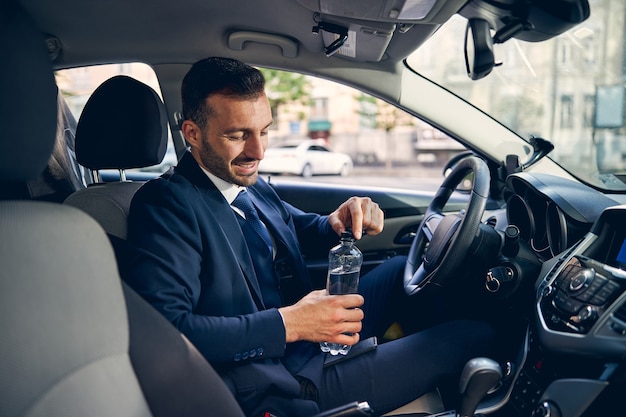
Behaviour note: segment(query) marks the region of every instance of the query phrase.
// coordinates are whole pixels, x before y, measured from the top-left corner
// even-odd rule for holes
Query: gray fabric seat
[[[0,340],[0,385],[2,389],[0,415],[8,417],[19,416],[69,417],[74,416],[243,416],[236,402],[219,377],[195,349],[162,317],[122,283],[119,277],[114,254],[106,234],[95,220],[76,208],[50,202],[5,200],[0,202],[0,324],[4,332]],[[0,140],[0,188],[5,182],[28,181],[38,177],[46,166],[54,145],[56,126],[56,88],[43,37],[28,16],[12,1],[2,1],[0,5],[0,35],[5,41],[4,60],[12,64],[0,66],[0,121],[5,130]]]
[[[0,326],[9,333],[0,341],[3,398],[0,413],[5,416],[94,416],[127,415],[150,416],[151,412],[134,372],[129,353],[129,327],[121,285],[117,279],[113,253],[106,237],[94,221],[76,209],[46,203],[2,202],[0,206],[1,232],[4,237],[12,237],[13,245],[3,238],[0,248],[2,255],[3,273],[0,309]]]
[[[78,190],[66,199],[65,203],[81,209],[89,214],[99,222],[108,234],[122,240],[126,238],[126,222],[131,201],[136,191],[143,185],[143,181],[133,182],[125,180],[125,169],[146,167],[160,163],[165,155],[167,144],[167,119],[163,103],[155,91],[147,85],[127,76],[116,76],[101,84],[90,97],[79,119],[76,131],[76,156],[79,163],[92,171],[96,182],[85,189]],[[120,182],[101,182],[98,173],[102,169],[115,169],[120,171]]]

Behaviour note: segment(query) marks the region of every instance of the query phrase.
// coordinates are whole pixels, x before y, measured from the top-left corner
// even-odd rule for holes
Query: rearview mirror
[[[495,65],[495,60],[493,50],[493,40],[490,31],[489,23],[485,20],[481,19],[469,19],[467,24],[465,38],[465,58],[467,74],[473,80],[477,80],[483,78],[490,73]]]

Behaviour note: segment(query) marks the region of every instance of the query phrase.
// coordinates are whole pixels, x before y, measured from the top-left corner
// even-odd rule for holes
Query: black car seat
[[[2,389],[0,416],[201,416],[243,416],[236,402],[219,377],[202,357],[171,325],[120,281],[113,252],[105,233],[95,220],[76,208],[50,202],[3,200],[0,204],[0,312],[0,385]],[[0,141],[0,188],[5,182],[28,181],[37,178],[45,167],[53,150],[57,120],[55,82],[43,38],[32,21],[16,3],[10,0],[0,2],[0,35],[4,41],[3,64],[0,69],[0,121],[4,129]]]
[[[166,152],[168,137],[168,124],[164,105],[157,93],[150,87],[128,76],[116,76],[101,84],[93,93],[87,102],[81,114],[76,131],[76,154],[78,162],[91,170],[95,180],[93,184],[72,194],[66,199],[65,203],[79,208],[89,214],[99,222],[108,234],[116,239],[126,239],[128,213],[131,201],[136,191],[143,185],[144,181],[126,181],[125,169],[148,167],[161,162]],[[100,180],[99,171],[104,169],[117,169],[120,174],[120,182],[104,182]]]

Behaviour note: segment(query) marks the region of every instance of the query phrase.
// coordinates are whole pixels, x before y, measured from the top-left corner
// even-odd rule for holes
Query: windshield
[[[607,0],[590,0],[591,15],[586,21],[554,39],[539,43],[519,41],[515,39],[493,46],[497,66],[484,79],[473,81],[467,76],[464,58],[463,43],[467,20],[459,16],[442,26],[428,43],[410,56],[407,62],[412,69],[446,88],[492,116],[528,141],[533,136],[547,139],[556,147],[548,156],[579,179],[591,185],[608,190],[626,190],[626,172],[626,132],[624,124],[624,75],[626,68],[624,56],[626,3]]]

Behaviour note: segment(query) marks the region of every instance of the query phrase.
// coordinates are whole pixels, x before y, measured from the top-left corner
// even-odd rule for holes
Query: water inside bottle
[[[339,272],[339,273],[332,271],[328,274],[327,285],[328,294],[333,295],[350,294],[358,292],[359,276],[360,274],[359,269],[351,272]]]

